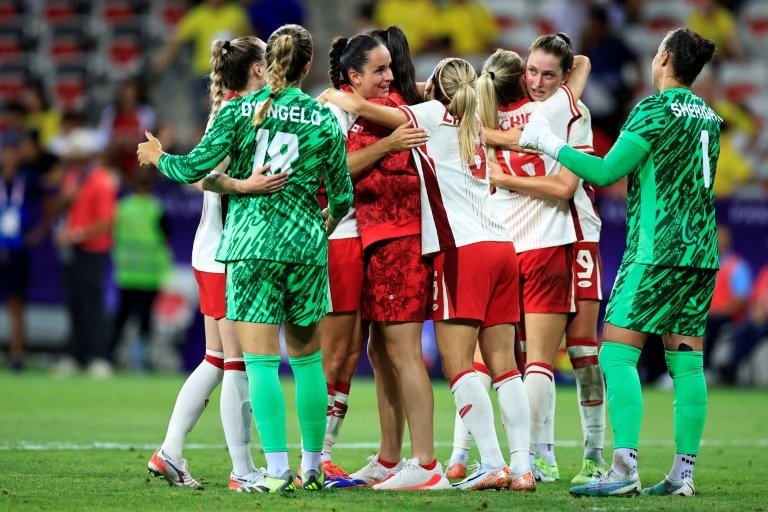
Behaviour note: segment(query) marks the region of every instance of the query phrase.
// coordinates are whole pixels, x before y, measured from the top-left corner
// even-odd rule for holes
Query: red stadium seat
[[[759,59],[753,59],[752,61],[742,62],[731,61],[723,62],[720,71],[720,79],[723,93],[729,100],[737,103],[746,101],[752,96],[760,92],[761,88],[765,84],[768,77],[768,72],[766,69],[766,64]]]
[[[752,55],[768,56],[768,2],[762,1],[754,1],[745,5],[739,16],[739,26],[744,28],[745,30],[740,31],[741,38],[745,48]]]
[[[689,7],[686,2],[675,0],[648,0],[642,5],[640,15],[644,25],[653,32],[666,32],[673,28],[684,25],[689,12]]]
[[[0,71],[0,102],[7,102],[13,100],[19,100],[26,88],[27,83],[25,74],[23,72],[11,71]]]

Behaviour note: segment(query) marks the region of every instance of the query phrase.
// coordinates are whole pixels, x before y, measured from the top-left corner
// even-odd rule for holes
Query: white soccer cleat
[[[418,459],[414,458],[406,461],[398,472],[389,478],[373,486],[373,490],[438,490],[451,489],[452,487],[450,483],[443,473],[442,466],[439,462],[435,462],[435,468],[430,471],[420,466]]]
[[[491,468],[487,466],[476,463],[473,467],[474,471],[468,476],[460,482],[453,484],[453,488],[465,490],[500,490],[508,488],[512,477],[512,474],[508,467],[504,466],[500,468]]]
[[[156,477],[161,477],[165,479],[169,485],[180,487],[187,487],[202,490],[203,486],[190,476],[188,465],[186,459],[178,461],[168,457],[159,447],[149,461],[147,465],[148,471]]]
[[[685,497],[695,496],[695,487],[692,479],[674,480],[670,479],[667,475],[664,480],[649,488],[642,489],[641,493],[644,495],[655,496],[671,495],[676,496],[687,496]]]
[[[350,479],[360,484],[373,485],[383,481],[395,474],[403,467],[404,459],[400,461],[394,468],[387,468],[379,463],[379,455],[368,456],[368,464],[358,471],[349,475]]]
[[[237,492],[249,493],[250,492],[260,492],[255,488],[262,483],[267,473],[265,469],[261,468],[254,471],[244,476],[238,476],[233,472],[231,472],[228,486],[230,490]]]

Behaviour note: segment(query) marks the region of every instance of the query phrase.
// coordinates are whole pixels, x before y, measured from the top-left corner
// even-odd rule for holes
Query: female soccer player
[[[667,363],[674,383],[675,405],[675,457],[670,474],[643,494],[694,496],[693,473],[706,415],[707,393],[703,370],[702,339],[708,309],[713,293],[718,260],[712,182],[720,149],[720,117],[689,89],[701,70],[714,54],[714,44],[690,29],[680,28],[668,32],[652,61],[651,81],[660,92],[641,101],[632,111],[611,151],[602,159],[575,150],[550,131],[545,117],[534,115],[521,136],[521,144],[539,149],[588,181],[604,187],[628,175],[627,246],[607,308],[599,361],[606,378],[609,412],[615,440],[612,467],[601,479],[570,489],[574,496],[622,496],[638,494],[641,487],[637,465],[638,438],[642,416],[642,393],[636,367],[640,352],[649,333],[663,336]]]
[[[396,127],[406,121],[425,129],[429,137],[428,143],[413,151],[421,180],[422,214],[422,253],[434,256],[435,274],[432,308],[436,336],[445,374],[450,380],[456,406],[480,450],[481,462],[473,473],[455,486],[461,489],[477,489],[517,487],[522,479],[533,485],[531,473],[513,474],[503,458],[495,432],[490,398],[473,370],[472,358],[479,334],[481,351],[493,375],[506,431],[528,414],[524,390],[514,360],[514,324],[518,319],[518,278],[515,251],[505,227],[494,218],[487,175],[487,166],[476,120],[477,99],[474,91],[476,76],[471,64],[461,59],[446,59],[438,64],[426,86],[427,102],[411,107],[383,107],[337,91],[327,90],[322,97],[384,126]],[[406,478],[415,482],[424,469],[412,458],[391,478],[375,485],[374,489],[398,488]],[[413,488],[445,488],[448,480],[429,486],[427,481]],[[528,466],[524,456],[521,466],[527,472]]]
[[[263,471],[257,471],[251,457],[249,445],[251,422],[248,406],[248,386],[241,348],[235,336],[232,321],[225,319],[225,265],[214,260],[223,226],[222,196],[213,192],[204,192],[202,214],[193,244],[192,264],[199,289],[201,311],[204,316],[206,339],[206,358],[188,378],[179,393],[163,444],[153,455],[148,464],[149,471],[157,476],[162,476],[172,485],[200,488],[200,484],[190,475],[182,453],[185,439],[201,415],[213,389],[222,381],[220,407],[221,419],[233,467],[229,483],[230,489],[248,493],[263,477]],[[244,37],[229,41],[216,40],[212,46],[211,67],[211,109],[209,127],[222,107],[231,99],[262,88],[266,83],[263,76],[265,43],[256,37]],[[253,192],[262,193],[282,187],[287,175],[264,176],[262,184]],[[217,167],[224,172],[230,160],[226,159]]]
[[[268,88],[231,101],[217,116],[209,132],[190,154],[183,156],[165,155],[154,137],[139,150],[143,161],[157,165],[161,172],[178,181],[193,182],[205,176],[225,154],[232,152],[231,176],[243,178],[267,163],[270,173],[290,173],[284,189],[273,195],[238,195],[231,198],[227,221],[216,257],[227,264],[227,317],[235,321],[235,332],[243,348],[253,413],[267,461],[267,476],[254,490],[273,493],[291,492],[295,489],[287,453],[285,405],[278,374],[280,362],[279,327],[284,323],[287,351],[296,382],[296,401],[303,444],[302,463],[304,489],[321,490],[325,479],[319,465],[326,420],[326,395],[321,361],[319,324],[327,310],[327,232],[331,231],[351,206],[352,190],[340,128],[329,112],[299,89],[312,59],[312,38],[307,30],[297,25],[284,25],[270,36],[266,47]],[[325,233],[316,196],[321,177],[325,181],[330,201]],[[212,179],[226,190],[227,177],[219,176]]]
[[[496,187],[524,193],[535,198],[568,201],[571,206],[571,216],[578,240],[574,243],[572,257],[577,313],[568,319],[566,331],[566,345],[576,378],[578,401],[585,443],[584,457],[581,471],[571,481],[575,484],[585,483],[604,472],[603,447],[605,424],[604,386],[603,377],[597,362],[597,323],[602,295],[600,290],[602,270],[598,245],[601,222],[593,200],[594,192],[589,184],[585,184],[575,175],[562,166],[558,173],[544,176],[520,176],[492,171],[491,182]],[[493,96],[502,97],[509,88],[506,84],[509,79],[517,79],[506,61],[511,58],[502,51],[495,54],[486,63],[487,74],[482,75],[480,82],[481,97],[489,98],[483,104],[493,105]],[[591,117],[585,105],[578,100],[579,117],[569,126],[568,140],[575,148],[592,153]],[[537,79],[525,80],[528,96],[533,97],[537,85],[540,91],[539,101],[546,101],[559,90],[561,83],[555,80]],[[546,433],[542,439],[546,455],[554,438],[554,421],[546,421],[545,425]],[[499,124],[488,112],[486,124],[494,128]],[[550,460],[548,468],[541,468],[547,461],[538,458],[539,472],[555,466]],[[554,418],[555,401],[552,400],[549,415]],[[570,46],[570,41],[565,34],[557,35]]]
[[[493,196],[497,208],[512,234],[520,264],[523,323],[521,330],[527,357],[525,384],[531,410],[531,440],[532,468],[537,479],[548,483],[560,478],[554,455],[554,439],[550,437],[555,390],[554,379],[554,359],[565,331],[568,314],[575,311],[572,277],[572,245],[577,238],[568,203],[558,199],[543,199],[499,189]],[[576,103],[585,86],[589,70],[589,61],[584,57],[575,58],[568,42],[560,35],[539,36],[532,44],[525,68],[525,83],[530,95],[516,99],[508,93],[496,97],[497,117],[485,120],[504,132],[513,126],[524,125],[531,113],[538,109],[537,101],[546,101],[553,125],[565,138],[569,127],[580,116]],[[527,154],[499,148],[494,154],[504,173],[525,177],[559,174],[560,165],[545,155]],[[485,130],[490,144],[497,144],[498,131]],[[492,97],[480,102],[492,111]]]
[[[403,424],[401,410],[405,404],[405,415],[409,420],[414,456],[431,461],[434,457],[433,450],[431,406],[423,400],[431,395],[431,385],[422,361],[420,338],[431,268],[420,254],[419,194],[418,177],[408,150],[427,141],[423,130],[403,125],[393,132],[361,118],[355,118],[347,130],[348,163],[355,183],[355,214],[361,249],[365,252],[364,276],[358,289],[362,289],[362,319],[365,326],[373,322],[369,348],[376,375],[382,437],[381,451],[367,466],[353,475],[353,480],[374,484],[400,469]],[[391,27],[378,35],[364,34],[349,39],[337,38],[332,42],[329,74],[332,84],[374,102],[393,106],[421,101],[416,89],[413,69],[405,35],[396,27]],[[330,453],[345,413],[349,382],[359,359],[361,338],[346,353],[344,344],[335,344],[330,358],[341,356],[336,375],[345,374],[343,379],[336,379],[335,391],[338,396],[330,407],[323,458],[330,462]],[[392,58],[383,37],[392,45],[399,68],[392,69]],[[329,272],[347,259],[337,252],[340,262],[329,257]],[[338,274],[349,274],[349,270],[343,266]],[[403,87],[403,95],[393,87]]]

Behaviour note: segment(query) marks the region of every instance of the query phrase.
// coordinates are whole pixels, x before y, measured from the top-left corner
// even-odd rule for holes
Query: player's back
[[[649,156],[639,169],[628,176],[628,246],[624,259],[641,263],[668,266],[686,266],[704,268],[717,268],[718,258],[715,226],[713,181],[720,149],[720,117],[700,98],[686,88],[672,88],[645,99],[636,106],[622,130],[622,136],[629,136],[638,144],[650,150]]]

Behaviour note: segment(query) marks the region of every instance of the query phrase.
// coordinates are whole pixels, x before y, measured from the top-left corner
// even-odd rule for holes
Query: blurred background
[[[130,243],[131,228],[114,233],[115,241],[97,249],[105,253],[105,268],[95,264],[85,276],[102,282],[105,296],[95,298],[107,315],[98,327],[103,346],[89,355],[91,364],[83,369],[104,378],[114,371],[186,371],[198,364],[204,351],[203,327],[190,262],[191,247],[202,205],[201,193],[138,167],[134,152],[146,129],[154,131],[168,152],[186,153],[201,138],[208,110],[206,84],[210,42],[254,33],[263,39],[283,23],[300,23],[311,30],[315,43],[315,59],[304,89],[313,96],[327,87],[327,55],[331,39],[397,23],[408,36],[419,80],[425,80],[437,62],[445,56],[463,56],[478,68],[497,46],[527,55],[527,47],[538,34],[560,31],[570,34],[577,52],[591,57],[592,72],[583,100],[592,112],[595,150],[601,155],[610,147],[633,104],[653,92],[650,83],[650,62],[665,33],[674,26],[689,26],[717,43],[716,60],[704,70],[694,89],[724,118],[721,155],[714,184],[721,244],[721,267],[707,335],[707,374],[711,384],[768,385],[768,49],[768,0],[600,0],[241,0],[0,0],[0,369],[6,370],[46,369],[66,375],[77,369],[60,363],[78,332],[68,323],[65,304],[68,299],[62,267],[69,254],[56,232],[62,218],[82,191],[82,183],[70,177],[72,168],[86,164],[102,168],[112,181],[105,189],[119,207],[138,197],[149,202],[137,211],[153,212],[166,241],[169,267],[150,288],[151,319],[149,327],[120,307],[126,286],[114,264],[122,243]],[[604,296],[608,296],[624,246],[625,186],[622,182],[597,194],[603,225]],[[659,340],[651,340],[644,355],[643,374],[646,381],[668,386]],[[424,355],[435,376],[441,373],[429,326],[425,326]],[[565,353],[558,371],[560,380],[571,379]],[[360,371],[371,371],[365,360]]]

